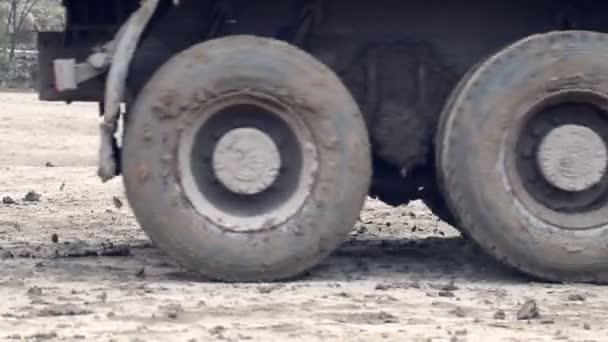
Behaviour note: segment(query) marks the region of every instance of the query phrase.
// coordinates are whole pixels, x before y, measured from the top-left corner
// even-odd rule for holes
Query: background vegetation
[[[64,24],[64,18],[61,0],[0,0],[0,87],[21,88],[30,88],[36,85],[36,31],[61,30]]]

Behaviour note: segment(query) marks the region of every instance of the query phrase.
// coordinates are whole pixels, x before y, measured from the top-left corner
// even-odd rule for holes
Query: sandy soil
[[[0,205],[0,340],[203,341],[245,341],[327,340],[362,341],[604,341],[608,339],[608,287],[536,283],[508,270],[490,260],[461,238],[455,230],[436,220],[419,202],[406,207],[390,208],[374,200],[369,201],[349,241],[323,264],[298,281],[276,284],[225,284],[206,281],[181,269],[151,245],[137,225],[125,199],[120,178],[104,185],[95,177],[96,127],[96,105],[78,103],[70,105],[38,102],[34,94],[0,92],[0,197],[10,196],[17,203]],[[527,300],[534,300],[540,312],[538,318],[518,319],[517,312]],[[32,190],[41,196],[38,201],[25,201],[26,194]]]

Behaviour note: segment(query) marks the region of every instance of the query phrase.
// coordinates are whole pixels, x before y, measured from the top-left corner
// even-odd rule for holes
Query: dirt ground
[[[349,241],[319,267],[297,281],[273,284],[222,284],[200,279],[180,268],[151,245],[137,225],[125,199],[120,178],[103,185],[95,175],[95,155],[97,147],[96,105],[76,103],[71,105],[38,102],[34,94],[2,92],[0,96],[0,197],[11,197],[16,203],[0,203],[0,340],[189,341],[284,341],[288,340],[375,341],[606,341],[608,337],[608,287],[584,285],[552,284],[534,282],[495,263],[459,237],[455,230],[434,218],[423,205],[416,203],[406,207],[392,208],[370,199]],[[533,319],[517,319],[517,312],[527,300],[534,300],[540,313]]]

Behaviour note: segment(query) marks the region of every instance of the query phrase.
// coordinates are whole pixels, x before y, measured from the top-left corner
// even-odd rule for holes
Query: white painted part
[[[212,164],[216,176],[224,186],[234,193],[246,195],[261,193],[273,184],[278,176],[281,165],[280,153],[272,138],[261,131],[253,128],[238,128],[227,133],[219,140],[213,154]]]
[[[97,69],[101,69],[107,67],[109,64],[110,59],[108,55],[109,54],[107,54],[103,52],[96,52],[92,54],[87,58],[87,60],[88,64]]]
[[[116,162],[107,151],[112,149],[111,144],[120,112],[120,105],[125,95],[126,81],[130,64],[133,56],[142,34],[158,6],[160,0],[142,0],[139,7],[121,27],[110,46],[113,52],[112,59],[105,86],[103,121],[100,126],[100,131],[101,135],[100,139],[98,175],[102,181],[106,182],[115,176],[117,167]]]
[[[608,165],[608,149],[602,137],[589,128],[579,125],[569,124],[555,128],[547,134],[541,142],[537,156],[537,161],[541,171],[546,180],[558,188],[566,191],[575,192],[586,190],[600,182],[606,172]]]
[[[55,85],[55,89],[60,92],[68,90],[73,90],[77,88],[76,71],[76,63],[75,59],[57,59],[53,61]]]

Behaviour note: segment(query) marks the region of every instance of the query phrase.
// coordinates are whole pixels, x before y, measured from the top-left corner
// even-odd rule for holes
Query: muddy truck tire
[[[437,172],[435,189],[422,198],[423,203],[428,207],[431,212],[441,220],[458,230],[465,238],[467,235],[445,198],[445,189],[441,172]],[[445,131],[443,128],[445,121],[452,109],[455,100],[460,92],[471,76],[478,65],[476,65],[467,72],[460,80],[446,101],[438,124],[437,135],[434,140],[435,148],[435,155],[438,156],[442,154],[442,145],[443,137],[441,133]],[[439,160],[436,160],[434,164],[439,165]]]
[[[548,280],[608,283],[608,273],[608,236],[608,91],[605,86],[608,81],[607,34],[582,31],[564,31],[530,36],[507,47],[481,64],[460,89],[441,127],[437,143],[441,145],[438,165],[447,201],[466,232],[490,254],[509,265],[536,277]]]
[[[424,197],[422,201],[433,214],[440,220],[455,228],[460,231],[463,236],[467,234],[462,231],[455,217],[452,212],[447,205],[443,196],[439,191],[434,191],[433,193],[428,195]]]
[[[466,231],[466,227],[461,224],[455,214],[454,209],[450,208],[449,203],[446,199],[446,190],[443,177],[443,172],[435,165],[441,165],[440,157],[443,153],[444,129],[447,120],[450,116],[455,102],[464,87],[478,68],[486,58],[481,61],[470,68],[461,78],[446,101],[440,116],[434,140],[434,146],[435,156],[434,165],[436,185],[434,191],[429,191],[427,195],[422,198],[423,202],[435,216],[458,230],[464,238],[468,239],[468,235]]]
[[[348,90],[331,70],[306,53],[286,43],[252,36],[232,36],[198,44],[174,56],[157,71],[138,96],[127,126],[123,153],[125,185],[128,199],[141,226],[157,245],[188,268],[213,279],[232,281],[270,281],[294,277],[316,265],[334,250],[349,234],[363,205],[370,184],[371,162],[367,131],[360,111]]]

